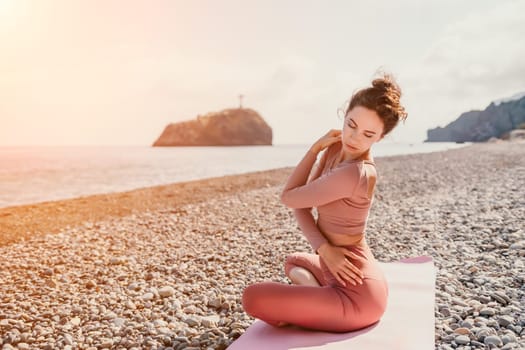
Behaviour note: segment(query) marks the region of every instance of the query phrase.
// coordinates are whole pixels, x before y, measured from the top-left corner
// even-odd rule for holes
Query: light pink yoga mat
[[[400,350],[409,350],[434,349],[434,313],[435,291],[435,268],[431,257],[424,256],[388,263],[380,263],[389,284],[389,297],[386,311],[380,321],[369,327],[357,331],[345,333],[335,333],[319,332],[290,327],[279,328],[269,325],[263,321],[257,320],[247,329],[245,333],[228,347],[228,350],[281,350],[318,349],[341,350],[345,349],[358,350],[377,350],[381,349]]]

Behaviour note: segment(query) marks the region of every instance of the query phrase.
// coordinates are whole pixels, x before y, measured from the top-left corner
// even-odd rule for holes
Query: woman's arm
[[[321,174],[325,167],[327,160],[329,156],[330,148],[327,148],[323,153],[320,160],[317,165],[315,165],[313,170],[312,170],[309,178],[307,182],[309,183],[310,182],[318,178]]]
[[[312,247],[317,254],[319,248],[325,243],[329,243],[329,242],[324,235],[318,228],[315,221],[310,208],[302,208],[300,209],[294,209],[293,211],[294,215],[303,234],[306,238]]]
[[[348,164],[350,165],[336,169],[329,174],[314,180],[307,184],[303,184],[306,180],[299,176],[302,174],[292,174],[281,195],[281,202],[291,208],[308,208],[320,206],[342,198],[352,197],[354,191],[360,181],[360,170],[356,164]],[[307,154],[303,160],[307,165],[309,161]]]
[[[311,149],[309,149],[305,155],[299,163],[294,169],[292,173],[289,177],[284,187],[281,196],[281,200],[285,193],[289,190],[299,186],[304,185],[307,181],[308,177],[317,158],[318,152]]]
[[[308,177],[316,160],[318,153],[327,148],[326,154],[330,150],[330,146],[340,141],[340,136],[341,132],[338,130],[331,130],[314,143],[293,171],[284,187],[281,197],[281,201],[290,208],[307,208],[316,207],[346,197],[351,197],[360,180],[360,171],[358,167],[354,165],[347,166],[336,169],[326,176],[316,178],[307,184]],[[321,175],[317,170],[315,176]]]
[[[341,130],[331,130],[326,134],[324,135],[312,145],[303,158],[295,168],[285,184],[282,195],[290,189],[303,185],[307,182],[308,176],[312,170],[312,167],[316,160],[319,153],[331,145],[339,141],[340,142]],[[325,157],[327,152],[326,151],[321,160],[322,163],[326,161]],[[315,172],[317,176],[321,175],[317,168]]]
[[[317,252],[320,246],[324,243],[328,243],[327,239],[317,226],[312,212],[312,208],[293,209],[294,215],[303,234],[309,242],[315,252]],[[320,177],[321,174],[324,169],[329,156],[330,148],[327,148],[323,153],[319,162],[315,168],[311,173],[309,178],[308,183]]]
[[[281,197],[282,199],[288,190],[306,183],[308,179],[308,175],[312,173],[309,182],[315,181],[321,174],[325,166],[328,156],[329,149],[325,148],[337,142],[340,131],[331,130],[313,145],[293,171],[284,187]],[[311,212],[312,206],[294,210],[294,215],[298,222],[299,227],[316,252],[319,246],[328,242],[323,234],[318,228]],[[326,150],[323,155],[316,169],[312,172],[312,167],[316,160],[317,156],[324,148]]]

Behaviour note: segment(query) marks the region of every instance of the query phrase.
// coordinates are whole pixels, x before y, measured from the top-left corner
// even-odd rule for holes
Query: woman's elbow
[[[282,204],[283,203],[286,206],[288,206],[287,201],[287,191],[283,191],[280,196],[280,200]]]
[[[285,191],[284,190],[281,194],[280,199],[281,203],[290,208],[295,208],[294,204],[289,192]]]
[[[283,204],[289,208],[294,209],[302,209],[307,207],[298,201],[289,193],[282,192],[280,199]]]

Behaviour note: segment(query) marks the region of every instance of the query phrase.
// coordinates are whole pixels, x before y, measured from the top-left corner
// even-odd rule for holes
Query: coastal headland
[[[204,115],[199,115],[196,119],[187,121],[169,124],[164,130],[157,140],[152,144],[155,147],[194,146],[230,146],[253,145],[272,145],[273,133],[272,129],[257,111],[249,108],[237,108],[235,109],[226,109],[221,111],[208,113]]]
[[[282,269],[286,255],[296,251],[312,251],[301,234],[290,210],[280,203],[279,194],[292,168],[274,170],[195,181],[118,193],[0,209],[0,344],[5,349],[123,348],[224,349],[243,333],[254,320],[243,312],[241,301],[242,290],[251,283],[267,280],[289,283]],[[496,142],[475,144],[443,152],[377,158],[378,182],[366,233],[367,241],[378,260],[387,262],[418,255],[431,255],[437,268],[435,312],[436,349],[449,349],[464,345],[474,348],[495,347],[513,349],[525,345],[525,227],[525,142]]]

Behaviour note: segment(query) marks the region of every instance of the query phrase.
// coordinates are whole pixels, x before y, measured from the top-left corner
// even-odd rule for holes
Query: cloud
[[[344,78],[339,76],[311,57],[290,53],[281,57],[279,61],[265,70],[266,77],[259,81],[246,95],[256,104],[255,109],[259,111],[274,129],[274,139],[276,143],[307,143],[312,142],[331,128],[341,127],[341,121],[338,117],[337,110],[349,96],[350,92],[348,85],[356,79],[351,79],[351,74],[343,72]]]
[[[524,65],[520,64],[525,53],[525,46],[522,41],[525,34],[525,2],[511,2],[498,7],[488,12],[472,14],[460,22],[450,26],[443,35],[431,48],[423,61],[424,65],[442,74],[445,79],[455,80],[462,83],[467,88],[475,88],[481,86],[485,86],[488,93],[494,91],[495,86],[503,88],[518,81],[522,83],[522,76],[513,73],[523,73]],[[492,86],[485,85],[490,82]]]
[[[525,59],[525,46],[522,41],[525,36],[525,2],[521,1],[496,2],[493,8],[471,13],[459,21],[447,26],[439,37],[432,43],[416,65],[408,68],[401,73],[407,104],[413,117],[406,122],[419,132],[438,125],[442,126],[457,118],[461,113],[473,109],[483,109],[492,101],[502,97],[507,97],[525,89]]]

